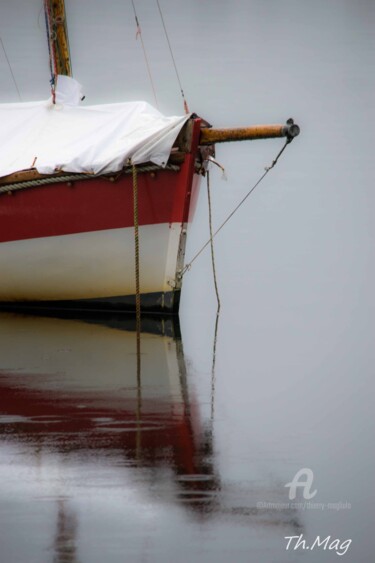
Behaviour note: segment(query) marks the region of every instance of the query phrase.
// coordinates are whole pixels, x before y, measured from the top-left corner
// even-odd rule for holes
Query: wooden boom
[[[258,125],[242,128],[229,128],[225,129],[209,128],[204,128],[201,130],[200,141],[200,145],[210,145],[223,142],[227,142],[262,139],[269,138],[286,137],[292,139],[301,133],[298,125],[294,124],[293,120],[289,119],[285,125]]]

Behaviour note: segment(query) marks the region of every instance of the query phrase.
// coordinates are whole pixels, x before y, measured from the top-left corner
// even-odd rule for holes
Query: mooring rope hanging
[[[158,102],[156,93],[156,89],[154,83],[151,71],[151,67],[149,61],[147,53],[142,36],[142,32],[138,17],[135,6],[134,0],[132,0],[132,4],[136,23],[136,39],[140,37],[141,44],[146,65],[148,74],[150,81],[153,93],[156,106],[158,109]]]
[[[205,244],[201,248],[194,256],[190,262],[182,269],[178,276],[180,280],[191,267],[193,263],[200,255],[222,229],[226,224],[254,191],[266,176],[274,167],[277,163],[280,157],[284,151],[287,145],[290,144],[293,138],[287,138],[286,142],[282,148],[278,153],[270,166],[266,167],[264,172],[258,180],[252,187],[245,196],[228,216]]]
[[[177,66],[173,52],[168,33],[166,27],[165,22],[161,8],[158,0],[156,1],[161,19],[169,49],[176,75],[177,79],[180,89],[183,101],[185,113],[188,114],[190,113],[187,102],[185,96]]]
[[[211,379],[211,417],[210,415],[211,423],[211,432],[213,433],[214,420],[215,410],[215,397],[216,377],[216,373],[215,369],[216,363],[216,351],[217,345],[218,329],[220,313],[219,308],[218,308],[216,316],[214,333],[213,348],[212,356]]]
[[[210,240],[211,246],[211,255],[213,274],[215,290],[217,301],[217,313],[219,313],[221,304],[219,294],[216,273],[215,259],[214,252],[213,238],[212,223],[212,208],[211,204],[210,181],[210,175],[208,170],[207,172],[207,191],[208,201],[209,223]]]
[[[132,167],[133,177],[133,200],[134,222],[134,233],[135,255],[135,282],[136,292],[135,296],[136,310],[136,329],[137,351],[137,378],[140,377],[140,366],[141,362],[140,355],[140,343],[141,321],[141,312],[140,289],[140,275],[139,230],[138,201],[138,185],[137,168],[133,163]]]

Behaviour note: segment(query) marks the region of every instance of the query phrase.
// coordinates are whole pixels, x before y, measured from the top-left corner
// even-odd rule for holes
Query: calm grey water
[[[85,561],[229,561],[300,561],[305,553],[286,550],[286,537],[302,535],[311,542],[316,537],[354,541],[346,556],[349,561],[370,561],[371,493],[365,489],[370,477],[368,455],[371,433],[365,426],[369,418],[365,372],[353,377],[331,357],[305,360],[304,353],[288,350],[288,338],[252,322],[241,316],[228,322],[225,306],[218,324],[216,361],[213,369],[214,317],[208,318],[204,330],[199,330],[195,319],[185,343],[172,333],[179,328],[167,323],[159,334],[161,324],[149,323],[141,339],[141,372],[137,373],[135,332],[129,329],[128,320],[110,318],[94,320],[48,318],[0,313],[0,475],[1,562]],[[299,469],[306,467],[313,471],[316,496],[308,503],[300,493],[292,504],[285,486]],[[325,561],[333,552],[313,551],[311,561]],[[279,375],[288,366],[288,378]]]
[[[202,255],[185,278],[180,317],[182,341],[148,332],[142,335],[142,372],[137,378],[134,336],[127,323],[101,323],[0,315],[0,560],[5,563],[63,561],[238,562],[336,561],[335,549],[287,549],[285,537],[302,535],[310,547],[316,537],[353,541],[342,560],[358,563],[374,562],[373,448],[374,304],[374,90],[375,4],[371,1],[236,0],[232,2],[160,0],[190,108],[218,126],[284,121],[292,115],[303,129],[264,183],[216,239],[216,261],[222,307],[218,327],[215,369],[212,373],[216,307],[209,253]],[[74,75],[84,85],[88,104],[144,98],[153,103],[140,46],[136,41],[131,2],[91,0],[89,10],[86,2],[66,1]],[[0,4],[0,32],[23,100],[48,98],[48,60],[39,1],[19,0]],[[217,160],[225,166],[228,181],[222,180],[220,170],[212,169],[214,224],[218,225],[258,178],[280,148],[279,140],[217,147]],[[182,113],[182,105],[155,3],[141,0],[136,3],[156,84],[160,109],[166,113]],[[208,236],[206,192],[203,184],[196,214],[189,234],[187,258],[191,258]],[[291,508],[287,485],[302,467],[312,471],[311,503]],[[0,100],[17,101],[18,97],[4,54],[0,53]],[[300,488],[295,501],[306,502]]]

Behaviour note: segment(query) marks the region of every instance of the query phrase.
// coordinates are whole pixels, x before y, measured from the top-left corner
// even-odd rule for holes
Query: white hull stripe
[[[0,301],[33,301],[91,299],[118,296],[135,295],[134,256],[134,228],[122,228],[108,230],[0,243]],[[141,226],[139,230],[140,242],[140,268],[141,292],[146,293],[171,291],[175,279],[181,229],[181,224],[173,223]]]

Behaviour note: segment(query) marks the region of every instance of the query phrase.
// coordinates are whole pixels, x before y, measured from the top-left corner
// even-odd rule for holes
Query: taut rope
[[[135,6],[134,0],[132,0],[132,3],[134,14],[136,25],[136,39],[140,37],[141,44],[146,65],[148,74],[150,81],[153,93],[156,106],[158,109],[158,104],[155,85],[152,77],[151,68],[149,60],[142,36],[142,32],[138,17]]]
[[[190,113],[188,106],[182,86],[182,83],[180,77],[175,59],[170,41],[162,11],[158,0],[156,0],[164,31],[168,45],[173,64],[175,72],[180,89],[183,101],[185,113],[188,114]]]
[[[265,168],[265,171],[258,180],[252,187],[245,196],[228,216],[205,244],[201,248],[194,256],[191,261],[187,264],[185,266],[178,275],[178,277],[180,280],[191,267],[193,263],[200,255],[204,250],[212,241],[213,239],[221,230],[248,198],[262,181],[274,166],[277,164],[278,160],[284,151],[286,147],[294,138],[288,138],[282,148],[276,156],[271,165]]]

